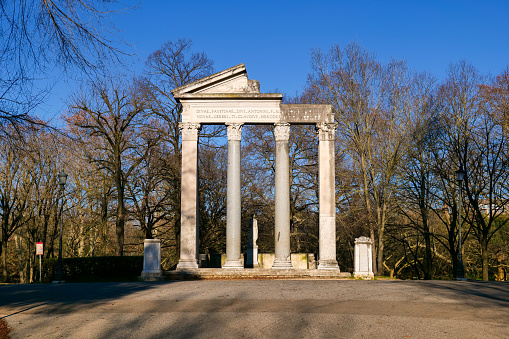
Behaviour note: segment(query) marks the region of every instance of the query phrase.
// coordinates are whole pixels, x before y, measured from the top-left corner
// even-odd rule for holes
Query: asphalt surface
[[[114,283],[19,285],[0,285],[0,316],[11,328],[10,338],[409,338],[509,338],[509,284],[499,282],[323,280],[214,280],[147,283]]]

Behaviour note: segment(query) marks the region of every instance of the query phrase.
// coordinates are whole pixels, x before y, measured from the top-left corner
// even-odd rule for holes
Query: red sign
[[[43,242],[37,242],[36,245],[36,255],[43,255]]]

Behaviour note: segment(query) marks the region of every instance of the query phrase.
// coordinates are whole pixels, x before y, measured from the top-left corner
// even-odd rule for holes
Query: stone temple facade
[[[198,215],[198,141],[200,127],[205,124],[226,124],[228,138],[226,260],[222,269],[240,269],[244,267],[241,258],[241,172],[240,163],[242,127],[246,125],[264,124],[273,125],[276,144],[275,195],[275,258],[272,269],[289,269],[293,267],[290,258],[290,189],[289,166],[289,139],[291,125],[302,124],[315,125],[318,133],[319,143],[319,246],[318,269],[339,271],[336,255],[335,199],[335,182],[334,143],[336,126],[330,105],[312,105],[282,104],[282,93],[260,93],[258,81],[248,79],[245,64],[241,64],[175,89],[172,92],[176,100],[182,104],[183,109],[180,126],[182,141],[181,229],[181,243],[180,258],[177,270],[198,270],[198,236],[199,232]]]

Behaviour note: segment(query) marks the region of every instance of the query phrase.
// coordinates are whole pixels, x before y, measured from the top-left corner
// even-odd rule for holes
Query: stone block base
[[[176,269],[179,270],[198,269],[198,264],[196,259],[180,259]]]
[[[222,268],[224,268],[231,269],[229,268],[238,269],[243,269],[244,267],[242,260],[226,260],[223,265]]]
[[[318,267],[319,270],[335,270],[339,271],[339,266],[336,260],[319,260]]]
[[[138,280],[145,281],[163,281],[164,279],[164,275],[162,271],[158,271],[160,272],[142,272],[141,275],[138,279]]]
[[[354,272],[354,278],[359,279],[369,280],[373,280],[374,279],[374,275],[373,273],[365,272]]]

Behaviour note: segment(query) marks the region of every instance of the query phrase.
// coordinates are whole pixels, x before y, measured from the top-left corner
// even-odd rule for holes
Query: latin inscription
[[[329,122],[334,122],[334,117],[331,111],[331,105],[316,105],[294,104],[285,104],[281,106],[282,111],[282,115],[281,120],[291,123],[300,123],[304,124],[308,123]]]
[[[226,105],[222,107],[216,104],[209,106],[203,104],[184,108],[183,120],[187,122],[210,123],[259,123],[275,123],[286,122],[294,124],[313,124],[321,122],[333,122],[334,118],[329,105],[315,105],[293,104],[276,105],[272,104],[268,105],[254,105],[248,102],[245,107],[240,106]]]
[[[248,122],[251,121],[275,121],[279,120],[281,115],[280,110],[272,109],[242,109],[238,108],[228,109],[202,109],[200,108],[195,110],[195,116],[197,120],[202,121],[214,121],[223,120],[227,121],[232,120],[240,120]]]

